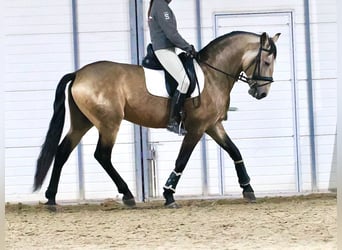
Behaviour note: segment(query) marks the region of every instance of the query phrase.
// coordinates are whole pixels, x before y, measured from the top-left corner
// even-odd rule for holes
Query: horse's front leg
[[[249,202],[255,202],[256,200],[253,188],[250,184],[250,177],[249,177],[241,155],[239,150],[229,137],[225,131],[221,122],[215,125],[217,126],[212,127],[205,132],[214,139],[229,155],[234,161],[235,167],[237,173],[238,179],[240,186],[243,190],[243,197]]]
[[[166,182],[163,189],[164,189],[163,195],[166,201],[165,202],[165,206],[168,207],[173,208],[177,208],[178,206],[174,199],[174,194],[176,190],[176,187],[178,183],[182,173],[185,168],[188,161],[195,147],[200,139],[202,135],[203,134],[196,134],[189,132],[184,137],[180,151],[176,160],[175,167]]]

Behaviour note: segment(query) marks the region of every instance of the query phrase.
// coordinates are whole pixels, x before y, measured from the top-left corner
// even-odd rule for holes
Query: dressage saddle
[[[147,47],[147,53],[142,62],[142,66],[146,68],[157,70],[164,70],[165,74],[165,81],[166,89],[169,95],[173,96],[175,91],[176,91],[178,84],[176,80],[165,70],[159,61],[155,54],[151,42]],[[184,52],[182,52],[182,53],[178,55],[189,78],[190,82],[190,84],[186,97],[190,97],[191,94],[194,90],[196,86],[197,81],[193,58],[189,56]]]

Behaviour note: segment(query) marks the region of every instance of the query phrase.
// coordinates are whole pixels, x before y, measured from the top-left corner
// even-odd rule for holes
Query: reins
[[[260,68],[261,55],[262,51],[268,52],[269,53],[273,53],[272,47],[271,49],[266,49],[262,47],[262,44],[260,44],[260,47],[257,55],[253,61],[248,66],[245,71],[247,71],[251,66],[255,64],[255,66],[253,74],[251,78],[246,76],[242,73],[241,73],[237,76],[234,75],[230,73],[224,71],[210,64],[205,61],[202,61],[198,55],[197,59],[198,61],[212,69],[225,75],[231,78],[235,81],[239,80],[249,84],[250,88],[256,88],[264,86],[272,83],[273,81],[273,77],[271,77],[261,76],[261,71],[260,73],[261,67]],[[257,81],[266,81],[266,83],[261,84],[257,84]]]
[[[240,76],[238,77],[235,76],[220,69],[215,67],[212,65],[204,61],[200,60],[199,56],[197,59],[197,60],[202,63],[214,70],[219,72],[231,78],[235,81],[240,80]]]

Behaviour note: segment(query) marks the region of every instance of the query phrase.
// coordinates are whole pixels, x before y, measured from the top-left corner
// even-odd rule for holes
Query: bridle
[[[256,57],[245,70],[246,72],[254,63],[255,67],[251,78],[247,77],[242,73],[240,74],[238,79],[244,82],[248,83],[251,88],[256,88],[264,86],[270,84],[274,81],[272,75],[271,77],[263,76],[261,74],[261,55],[262,51],[268,52],[269,54],[273,53],[273,50],[264,48],[263,48],[261,44],[258,53]],[[257,81],[264,81],[266,82],[262,84],[258,84]]]
[[[254,88],[256,89],[263,86],[270,84],[274,81],[272,77],[262,76],[261,73],[261,53],[264,51],[269,53],[270,54],[275,53],[275,48],[274,44],[272,47],[273,40],[272,42],[270,38],[269,40],[271,45],[270,49],[263,48],[261,41],[260,44],[259,50],[254,60],[252,60],[250,64],[248,66],[245,71],[248,71],[254,64],[255,66],[252,77],[247,77],[241,72],[238,77],[234,75],[215,67],[204,61],[202,61],[198,58],[200,62],[206,65],[210,68],[223,74],[231,78],[235,81],[239,80],[244,82],[248,84],[250,88]],[[264,81],[266,82],[262,84],[258,84],[257,80],[258,81]]]

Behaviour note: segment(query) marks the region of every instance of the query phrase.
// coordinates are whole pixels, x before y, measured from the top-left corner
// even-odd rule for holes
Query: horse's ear
[[[269,39],[269,37],[267,33],[265,32],[264,31],[261,35],[260,39],[261,45],[265,46]]]
[[[274,35],[272,39],[274,42],[277,42],[278,39],[281,34],[282,33],[278,33]]]

